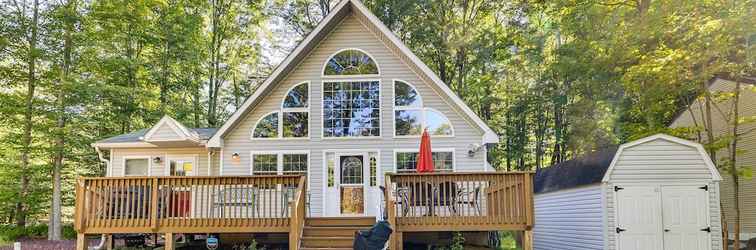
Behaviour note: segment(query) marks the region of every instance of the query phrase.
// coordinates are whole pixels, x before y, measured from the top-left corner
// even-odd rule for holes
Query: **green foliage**
[[[20,227],[13,225],[6,225],[0,225],[0,242],[12,242],[18,239],[23,238],[42,238],[46,236],[48,228],[46,224],[37,224],[25,227]]]

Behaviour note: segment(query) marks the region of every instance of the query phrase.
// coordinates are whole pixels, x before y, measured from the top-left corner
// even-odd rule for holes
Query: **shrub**
[[[62,238],[67,240],[74,239],[76,238],[77,234],[72,224],[66,224],[61,227],[62,234]]]

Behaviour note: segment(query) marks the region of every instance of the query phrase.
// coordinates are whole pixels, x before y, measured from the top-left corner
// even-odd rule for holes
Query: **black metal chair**
[[[398,186],[398,196],[402,198],[397,202],[402,205],[403,216],[406,216],[410,211],[410,209],[416,207],[431,206],[430,200],[433,195],[433,187],[430,183],[424,182],[417,183],[413,183],[405,186]],[[433,211],[429,208],[429,213]]]
[[[436,206],[446,206],[451,213],[455,215],[458,213],[457,204],[458,197],[460,192],[457,184],[451,181],[443,182],[436,188],[434,204]]]
[[[459,192],[458,197],[456,201],[457,204],[470,206],[473,210],[478,216],[482,215],[481,198],[481,187],[477,186],[471,190],[467,190]]]

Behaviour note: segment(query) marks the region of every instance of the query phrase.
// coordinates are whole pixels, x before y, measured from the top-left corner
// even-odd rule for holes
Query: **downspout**
[[[98,155],[99,160],[105,164],[106,166],[106,176],[110,176],[110,170],[111,172],[110,164],[110,160],[105,158],[104,157],[102,153],[102,152],[98,146],[94,146],[96,151]]]
[[[105,158],[104,157],[102,153],[102,152],[98,146],[94,146],[95,149],[98,155],[99,160],[105,164],[106,166],[106,176],[110,176],[110,170],[111,172],[110,164],[110,160]],[[95,249],[104,249],[107,238],[105,234],[101,234],[101,239],[98,245],[92,248]]]

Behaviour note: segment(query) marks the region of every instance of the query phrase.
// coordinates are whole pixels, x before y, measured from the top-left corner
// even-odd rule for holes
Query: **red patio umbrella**
[[[427,172],[434,172],[434,165],[432,157],[431,143],[429,134],[428,134],[427,130],[424,130],[421,139],[420,147],[418,156],[417,161],[416,171],[420,173]]]

